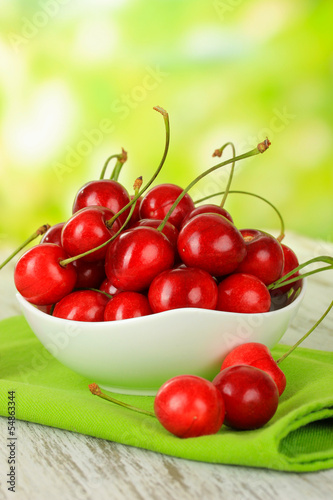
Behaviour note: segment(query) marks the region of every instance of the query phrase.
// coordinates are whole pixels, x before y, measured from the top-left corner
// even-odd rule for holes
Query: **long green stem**
[[[276,289],[287,284],[289,284],[316,273],[321,272],[327,270],[333,269],[333,257],[329,256],[320,256],[309,260],[301,264],[288,273],[277,280],[273,284],[268,285],[267,289]],[[322,262],[330,265],[319,268],[300,275],[292,278],[288,280],[294,273],[300,270],[308,265],[317,262]]]
[[[1,269],[14,257],[26,246],[32,241],[39,236],[44,234],[51,226],[47,224],[45,224],[37,229],[32,235],[28,238],[13,252],[0,264],[0,269]]]
[[[122,152],[118,159],[117,160],[116,164],[112,172],[110,179],[116,181],[118,181],[121,170],[124,164],[127,160],[128,156],[126,151],[122,148]]]
[[[104,399],[115,404],[140,413],[151,416],[156,418],[156,415],[152,412],[131,405],[122,401],[116,399],[110,396],[103,393],[97,384],[93,383],[88,385],[89,389],[92,394]]]
[[[269,147],[270,143],[267,139],[261,143],[254,149],[243,154],[233,158],[220,163],[212,167],[201,174],[192,181],[182,192],[177,198],[167,213],[165,217],[161,223],[156,230],[162,231],[168,219],[178,204],[188,191],[199,181],[207,175],[216,170],[224,166],[237,161],[251,157],[264,152]]]
[[[231,168],[229,176],[227,185],[225,190],[223,193],[223,197],[220,204],[220,207],[223,208],[226,201],[226,199],[230,190],[230,188],[234,173],[235,162],[233,162],[231,166]],[[234,159],[236,157],[236,153],[234,144],[232,142],[228,142],[225,144],[220,148],[214,151],[213,155],[211,156],[216,157],[216,156],[221,157],[224,150],[227,146],[231,146],[232,147],[233,157]]]
[[[107,222],[107,227],[111,227],[115,220],[133,204],[135,205],[136,200],[147,190],[156,178],[165,162],[168,152],[170,140],[170,130],[169,117],[167,112],[161,107],[157,106],[157,107],[152,108],[162,114],[164,120],[166,137],[165,140],[165,145],[163,155],[159,165],[157,169],[151,178],[148,182],[133,198],[130,202],[126,205],[109,220]]]
[[[333,306],[333,301],[332,301],[329,306],[321,317],[312,327],[301,339],[297,342],[281,357],[275,362],[278,364],[280,363],[300,345],[317,327],[323,320],[327,315],[332,308]]]
[[[277,240],[281,242],[283,239],[285,235],[285,227],[283,218],[280,212],[270,201],[263,197],[254,193],[249,192],[240,190],[231,190],[230,189],[229,194],[245,194],[259,199],[265,202],[273,208],[273,209],[276,213],[280,221],[280,234],[277,238]],[[219,196],[225,193],[225,191],[221,191],[194,201],[194,204],[197,204],[216,196]]]

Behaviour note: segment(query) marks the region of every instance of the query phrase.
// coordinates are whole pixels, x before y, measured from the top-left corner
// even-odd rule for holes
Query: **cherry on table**
[[[92,290],[78,290],[67,295],[56,304],[53,312],[53,316],[60,318],[71,320],[89,322],[104,321],[104,310],[110,298],[104,293]]]
[[[278,389],[273,379],[264,371],[253,366],[237,365],[222,370],[213,380],[213,384],[221,393],[225,406],[225,418],[224,423],[228,426],[234,429],[245,430],[251,430],[259,428],[265,425],[273,416],[277,410],[279,399],[279,394]]]
[[[154,410],[157,418],[163,427],[176,436],[183,438],[195,437],[217,433],[223,424],[225,411],[223,399],[219,390],[209,381],[203,378],[192,375],[180,375],[170,379],[163,384],[158,391],[154,401]]]
[[[271,353],[267,346],[258,342],[249,342],[238,346],[228,353],[223,362],[221,368],[223,370],[231,366],[238,365],[246,365],[253,366],[262,370],[269,374],[276,384],[280,395],[284,392],[286,385],[286,377],[273,358]]]
[[[237,272],[228,276],[221,281],[218,286],[217,310],[239,313],[261,313],[270,311],[271,301],[270,293],[264,283],[255,276],[249,274]]]

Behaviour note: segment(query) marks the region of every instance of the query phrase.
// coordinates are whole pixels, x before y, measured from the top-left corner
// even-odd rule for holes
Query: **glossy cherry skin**
[[[277,386],[271,377],[264,371],[252,366],[240,365],[236,365],[223,370],[214,378],[213,383],[220,392],[225,404],[225,418],[224,423],[228,426],[234,429],[245,430],[250,430],[259,428],[265,425],[273,416],[277,410],[279,399],[279,394]]]
[[[148,192],[143,198],[140,205],[140,218],[145,219],[163,219],[179,195],[183,192],[182,188],[174,184],[159,184],[148,191]],[[173,211],[168,221],[178,229],[179,229],[185,216],[189,212],[195,208],[192,198],[186,193]]]
[[[190,307],[210,309],[215,309],[217,301],[217,284],[210,274],[198,268],[176,268],[167,270],[155,277],[150,286],[148,294],[148,298],[153,311],[155,313],[177,308]]]
[[[54,306],[53,316],[60,318],[77,321],[91,322],[104,321],[104,311],[109,299],[104,293],[91,290],[78,290],[67,295]]]
[[[289,247],[283,244],[281,244],[284,256],[284,264],[281,275],[280,277],[284,276],[299,266],[299,263],[296,255],[293,250]],[[295,291],[302,286],[302,279],[301,279],[291,283],[283,286],[276,289],[271,290],[271,294],[273,297],[281,295],[288,292],[292,287]],[[291,279],[301,275],[298,270],[287,279]]]
[[[184,225],[180,231],[177,245],[180,258],[188,267],[198,267],[217,277],[232,273],[239,265],[246,255],[246,247],[245,242],[241,234],[233,224],[223,216],[216,214],[199,214],[192,218]]]
[[[115,214],[126,205],[129,203],[130,199],[129,195],[126,189],[117,181],[105,179],[88,182],[80,189],[76,195],[73,205],[73,214],[84,207],[91,206],[99,206],[108,208]],[[119,216],[120,226],[124,223],[131,208],[128,208],[124,213]]]
[[[105,278],[99,287],[100,290],[105,292],[112,296],[120,292],[116,287],[114,287],[108,278]],[[104,264],[104,270],[105,268],[105,262]]]
[[[177,247],[177,243],[179,232],[175,226],[167,221],[162,231],[163,234],[167,237],[174,248],[176,251]],[[151,227],[157,229],[161,223],[162,221],[163,220],[155,219],[141,219],[131,226],[133,227],[131,228],[143,226]]]
[[[167,237],[159,231],[150,227],[142,226],[122,232],[110,245],[107,252],[105,262],[105,268],[107,277],[116,288],[125,291],[142,291],[148,288],[154,278],[163,271],[172,267],[175,255],[173,247]]]
[[[258,230],[248,229],[241,229],[241,233],[246,243],[247,254],[237,269],[237,272],[247,273],[256,276],[267,285],[271,284],[281,276],[284,262],[284,257],[282,247],[278,240],[269,234]]]
[[[263,282],[260,281],[257,277],[243,273],[235,273],[223,279],[219,284],[218,290],[217,310],[239,313],[262,313],[270,311],[271,301],[270,294]]]
[[[152,311],[150,305],[146,296],[140,293],[136,292],[120,292],[112,298],[108,303],[105,309],[104,314],[104,321],[110,321],[121,320],[138,317],[144,316],[152,314]]]
[[[119,222],[117,219],[111,228],[107,227],[106,222],[114,216],[113,212],[107,208],[95,206],[91,206],[82,209],[75,213],[65,224],[62,230],[61,239],[62,245],[66,252],[71,256],[75,256],[88,251],[104,243],[112,237],[119,228]],[[86,256],[82,257],[83,261],[92,262],[105,258],[107,249],[107,245],[102,248],[93,252]]]
[[[77,259],[79,260],[73,261],[73,265],[76,269],[77,277],[75,288],[99,288],[102,282],[106,279],[105,270],[105,264],[104,260],[101,260],[93,262],[87,262],[81,259]]]
[[[238,365],[247,365],[256,367],[264,371],[270,375],[276,384],[280,395],[284,392],[286,385],[286,377],[273,358],[271,353],[267,346],[261,343],[255,342],[249,342],[238,346],[228,353],[223,362],[221,368],[223,370],[231,366]]]
[[[176,436],[183,438],[195,437],[217,433],[223,424],[225,412],[224,402],[221,394],[211,382],[201,377],[190,375],[180,375],[170,379],[163,384],[158,391],[154,401],[154,411],[157,418],[164,428]]]
[[[56,303],[73,290],[77,278],[75,269],[73,265],[69,263],[66,267],[60,266],[60,261],[68,258],[68,255],[63,248],[57,245],[49,243],[44,243],[35,246],[26,251],[17,262],[14,273],[14,279],[16,287],[19,293],[29,302],[36,305],[47,305]]]
[[[223,208],[217,205],[211,204],[205,204],[195,208],[187,214],[182,223],[182,226],[192,218],[197,215],[205,213],[216,213],[221,215],[225,217],[233,224],[233,220],[230,214]]]
[[[59,223],[52,226],[45,232],[40,241],[40,243],[53,243],[58,245],[61,246],[61,234],[64,223]]]

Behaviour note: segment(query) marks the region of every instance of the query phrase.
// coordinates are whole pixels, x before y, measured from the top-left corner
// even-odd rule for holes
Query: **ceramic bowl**
[[[142,317],[109,322],[83,322],[60,319],[42,312],[25,300],[20,294],[16,295],[24,316],[34,333],[49,352],[62,364],[88,379],[89,383],[98,383],[101,388],[114,392],[129,394],[154,395],[162,384],[171,377],[182,374],[193,374],[212,380],[219,371],[222,361],[228,352],[237,345],[249,342],[260,342],[271,348],[280,340],[295,316],[304,297],[306,287],[304,282],[301,292],[295,300],[287,306],[266,313],[254,314],[241,314],[194,308],[182,308]]]

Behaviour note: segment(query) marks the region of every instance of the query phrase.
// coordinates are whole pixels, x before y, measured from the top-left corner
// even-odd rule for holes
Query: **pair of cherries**
[[[154,401],[154,413],[134,407],[129,407],[133,410],[146,413],[156,417],[166,430],[181,438],[188,438],[214,434],[219,431],[223,424],[233,429],[240,430],[252,430],[260,428],[270,421],[277,409],[280,396],[286,387],[286,378],[266,346],[260,343],[247,343],[239,346],[230,352],[223,361],[220,371],[212,382],[199,376],[189,375],[179,375],[168,380],[159,388]],[[89,386],[92,393],[100,396],[112,402],[127,407],[126,403],[121,402],[101,392],[96,383]]]

